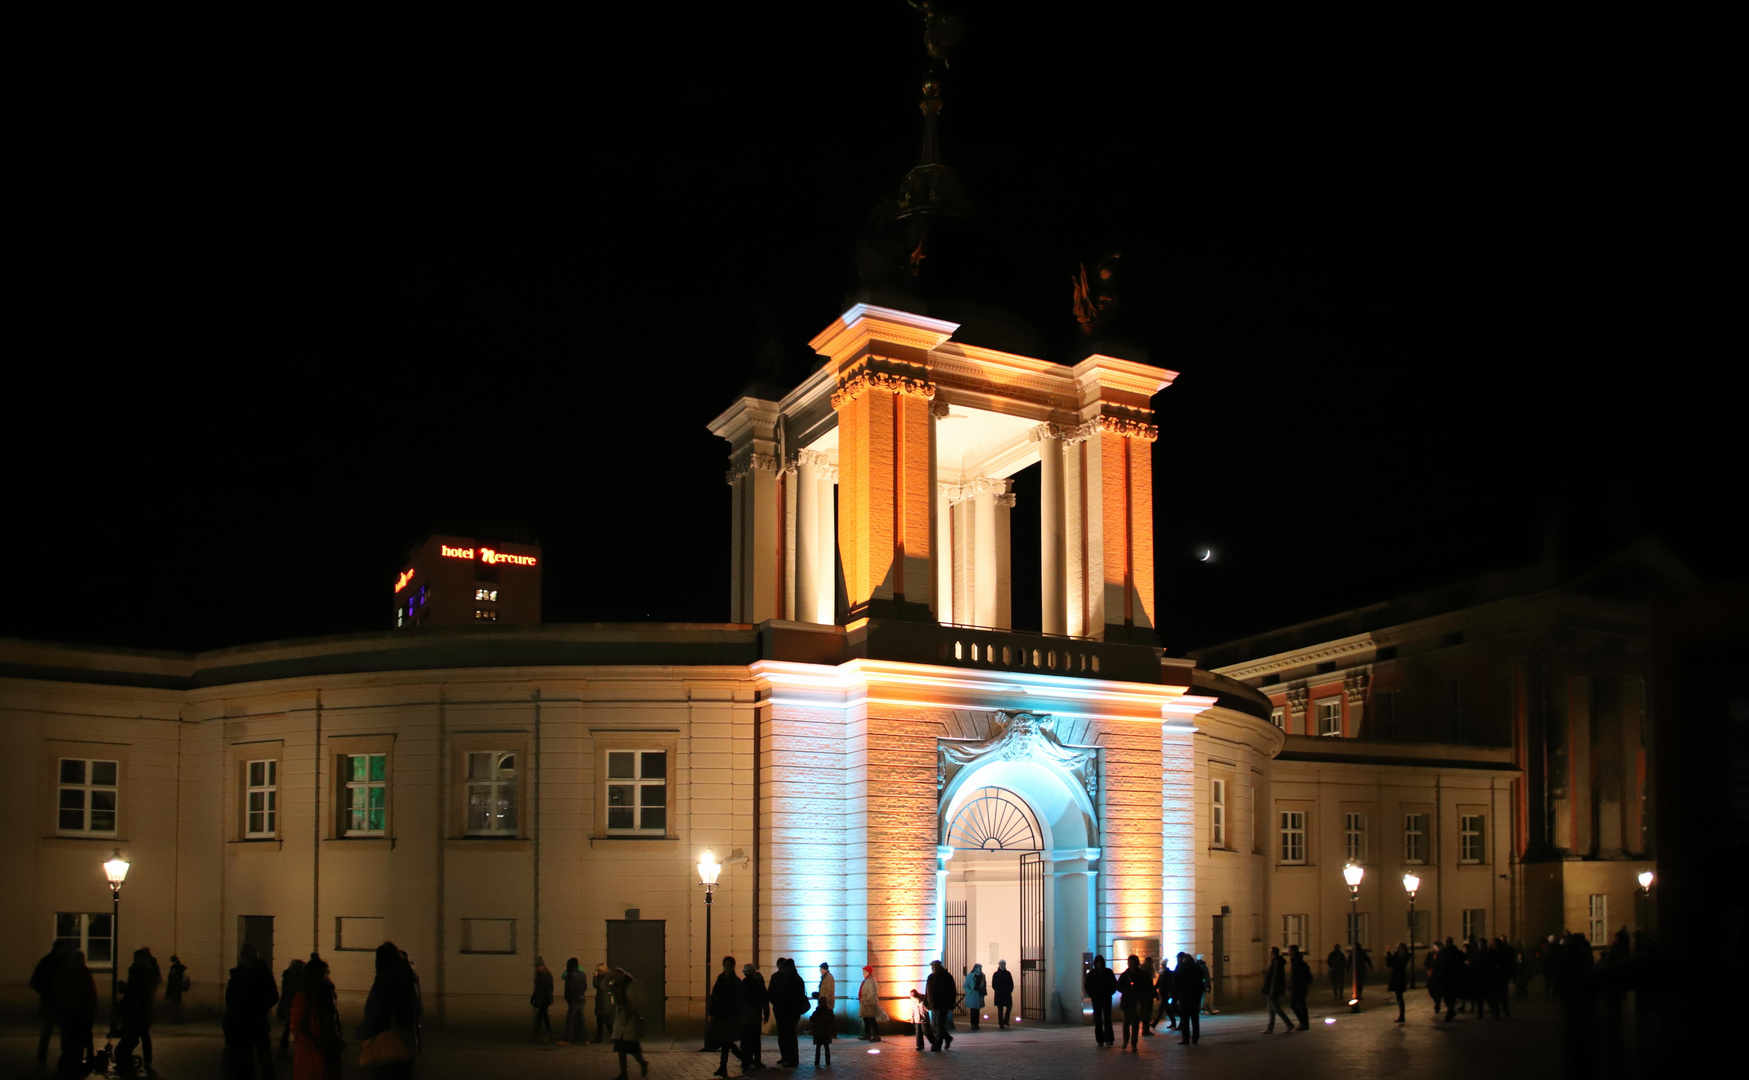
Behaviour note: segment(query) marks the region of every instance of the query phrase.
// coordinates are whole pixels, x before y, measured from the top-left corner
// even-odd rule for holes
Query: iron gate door
[[[647,1037],[665,1034],[665,920],[606,920],[606,961],[610,968],[623,968],[642,984],[645,1000],[643,1014]]]
[[[1041,853],[1034,852],[1020,855],[1020,909],[1021,917],[1020,992],[1020,1019],[1041,1022],[1045,1019],[1046,995],[1044,904],[1044,871]]]
[[[956,978],[956,984],[962,981],[969,968],[969,961],[967,957],[967,901],[947,901],[945,919],[945,965]]]

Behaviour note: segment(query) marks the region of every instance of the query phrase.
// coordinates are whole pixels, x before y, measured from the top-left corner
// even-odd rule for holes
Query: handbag
[[[361,1066],[369,1067],[394,1064],[410,1060],[412,1056],[396,1029],[389,1028],[361,1042],[359,1062]]]
[[[645,1032],[645,1022],[640,1012],[635,1017],[632,1026],[632,1035],[634,1040],[640,1041],[644,1038]]]

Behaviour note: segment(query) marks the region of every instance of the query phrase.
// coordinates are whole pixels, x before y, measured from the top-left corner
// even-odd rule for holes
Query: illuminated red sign
[[[414,569],[408,569],[399,575],[394,590],[397,594],[404,589],[415,575]]]
[[[478,560],[491,565],[504,564],[527,566],[537,565],[537,557],[500,552],[488,547],[478,549]],[[455,547],[440,543],[440,553],[443,557],[459,559],[472,560],[476,558],[476,549],[469,547]]]

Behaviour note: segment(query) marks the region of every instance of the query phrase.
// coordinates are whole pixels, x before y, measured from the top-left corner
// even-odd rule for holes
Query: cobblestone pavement
[[[1451,1024],[1433,1021],[1424,994],[1418,994],[1405,1024],[1394,1024],[1394,1009],[1379,1003],[1358,1015],[1314,1005],[1310,1031],[1264,1035],[1261,1010],[1203,1017],[1200,1043],[1186,1047],[1164,1029],[1135,1053],[1094,1047],[1091,1028],[1023,1025],[1008,1031],[959,1032],[950,1051],[916,1053],[912,1038],[889,1036],[874,1046],[851,1037],[834,1043],[832,1069],[818,1071],[823,1080],[905,1080],[909,1078],[1010,1077],[1020,1080],[1062,1080],[1075,1077],[1176,1077],[1245,1078],[1275,1075],[1300,1080],[1396,1076],[1474,1078],[1489,1075],[1559,1077],[1559,1040],[1557,1007],[1538,1001],[1518,1006],[1511,1021],[1485,1021],[1464,1014]],[[497,1078],[605,1080],[617,1073],[617,1061],[603,1046],[567,1047],[501,1040],[485,1032],[445,1032],[432,1034],[418,1071],[422,1080]],[[156,1067],[163,1080],[208,1080],[219,1075],[220,1042],[216,1024],[165,1027],[157,1034]],[[697,1042],[668,1040],[647,1046],[651,1078],[708,1078],[717,1066],[717,1055],[697,1052]],[[35,1036],[12,1024],[0,1036],[0,1080],[53,1074],[34,1068]],[[813,1076],[813,1045],[803,1037],[801,1069],[765,1068],[761,1077]],[[775,1038],[765,1038],[765,1061],[776,1061]],[[290,1064],[280,1064],[280,1077],[290,1079]],[[347,1065],[347,1078],[357,1077],[355,1060]]]

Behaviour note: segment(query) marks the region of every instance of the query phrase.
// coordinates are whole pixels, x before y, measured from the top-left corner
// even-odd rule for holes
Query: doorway
[[[267,965],[267,971],[275,973],[277,982],[277,971],[274,965],[273,938],[273,916],[244,915],[239,917],[239,933],[240,945],[253,945],[262,961]]]
[[[642,986],[645,997],[644,1022],[647,1037],[665,1033],[665,920],[606,920],[607,963],[610,968],[624,968]]]

